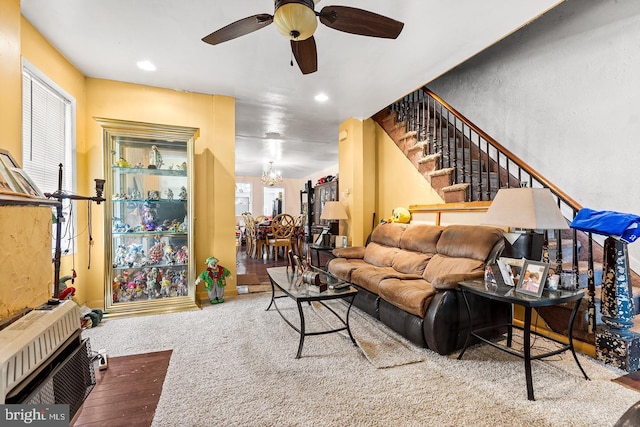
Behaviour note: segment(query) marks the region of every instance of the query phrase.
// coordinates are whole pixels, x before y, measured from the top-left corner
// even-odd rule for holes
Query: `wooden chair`
[[[269,249],[269,253],[274,252],[274,257],[277,262],[278,259],[278,252],[280,248],[285,248],[282,256],[286,257],[287,251],[291,250],[292,238],[295,228],[295,221],[294,216],[284,213],[274,217],[271,224],[271,235],[267,240],[267,246]]]
[[[295,217],[294,239],[296,244],[295,253],[297,255],[301,258],[304,259],[303,251],[304,247],[305,233],[304,226],[306,219],[306,214],[302,213]]]
[[[253,250],[254,250],[253,243],[254,239],[252,237],[252,227],[253,219],[252,215],[247,213],[243,213],[242,216],[245,227],[245,239],[246,251],[247,255],[252,256]]]

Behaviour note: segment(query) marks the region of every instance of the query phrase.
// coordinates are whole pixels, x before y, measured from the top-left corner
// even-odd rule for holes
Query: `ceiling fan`
[[[251,16],[232,23],[206,36],[202,40],[207,43],[214,45],[231,40],[258,30],[274,23],[280,32],[290,39],[292,52],[300,69],[304,75],[317,71],[317,53],[315,40],[313,34],[318,25],[316,17],[325,25],[336,30],[359,35],[393,39],[397,38],[403,28],[403,23],[381,15],[361,9],[343,6],[325,6],[320,12],[316,12],[314,0],[274,0],[275,8],[274,15],[264,13]]]

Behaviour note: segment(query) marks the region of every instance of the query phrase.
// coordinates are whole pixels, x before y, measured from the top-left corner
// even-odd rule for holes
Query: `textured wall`
[[[583,0],[565,2],[536,21],[427,85],[460,112],[554,183],[583,206],[599,210],[611,210],[640,214],[640,200],[635,193],[640,186],[640,176],[633,166],[640,151],[637,147],[640,124],[637,107],[640,103],[640,1]],[[640,245],[630,245],[630,262],[635,271],[640,271]]]
[[[0,319],[5,318],[27,307],[34,307],[44,303],[50,298],[54,273],[53,268],[51,247],[52,231],[52,209],[48,207],[14,206],[0,206],[0,274],[2,281],[0,285]]]

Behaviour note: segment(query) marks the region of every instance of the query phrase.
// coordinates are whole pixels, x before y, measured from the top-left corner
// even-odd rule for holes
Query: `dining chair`
[[[267,244],[270,254],[273,250],[275,260],[278,261],[278,253],[280,248],[284,248],[283,256],[286,257],[287,251],[291,249],[293,235],[295,228],[295,220],[293,216],[289,214],[283,213],[274,217],[271,223],[271,234],[267,239]]]
[[[254,233],[253,229],[255,228],[253,224],[254,222],[252,215],[248,213],[241,214],[245,225],[245,239],[246,251],[247,255],[253,257],[254,245]]]

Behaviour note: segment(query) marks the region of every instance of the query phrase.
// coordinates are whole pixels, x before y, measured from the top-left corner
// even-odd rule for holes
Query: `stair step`
[[[427,144],[423,141],[422,142],[418,141],[417,143],[407,148],[407,151],[410,152],[422,150],[424,150],[424,149]]]
[[[393,111],[395,112],[392,112],[388,115],[386,116],[382,119],[383,121],[384,122],[392,120],[395,120],[397,117],[397,112]]]
[[[408,132],[407,132],[398,139],[401,140],[405,140],[411,138],[413,138],[417,136],[417,131],[410,131]]]
[[[405,128],[406,127],[406,123],[405,121],[401,121],[394,124],[389,128],[389,133],[401,128]]]

